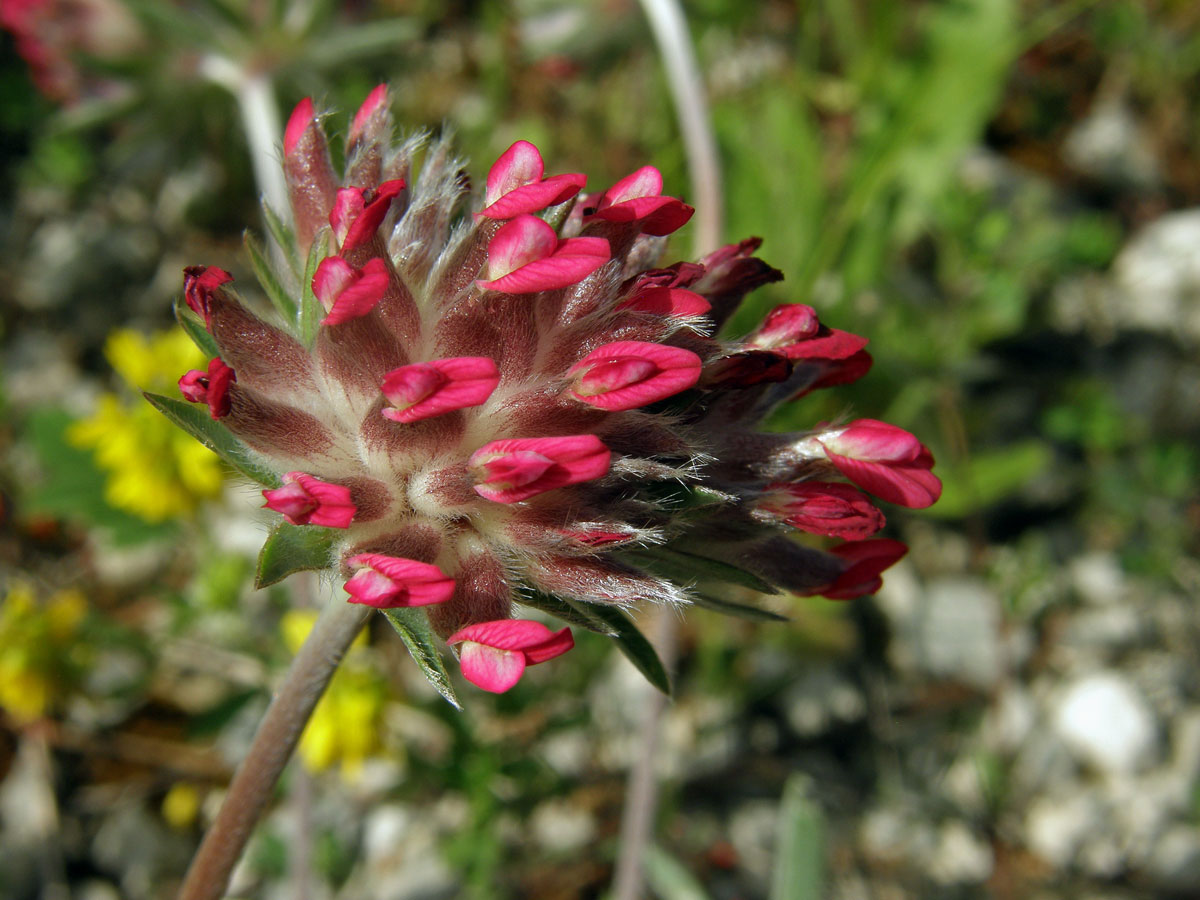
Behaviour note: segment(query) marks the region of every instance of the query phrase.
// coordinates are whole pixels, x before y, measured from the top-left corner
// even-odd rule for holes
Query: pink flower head
[[[620,180],[601,195],[592,218],[613,222],[637,222],[642,232],[654,236],[669,235],[691,219],[695,209],[674,197],[662,196],[663,181],[660,171],[652,166],[645,166]]]
[[[660,315],[667,315],[677,317],[691,317],[706,314],[711,308],[711,304],[700,295],[690,290],[658,286],[650,286],[642,289],[619,305],[617,309]]]
[[[285,158],[294,154],[305,132],[316,125],[315,119],[314,108],[311,98],[305,96],[296,106],[290,116],[285,129],[283,144]]]
[[[828,431],[814,437],[839,472],[857,485],[886,501],[912,508],[924,508],[935,502],[941,494],[941,481],[930,471],[934,462],[931,452],[911,434],[903,429],[876,420],[859,419],[842,428]]]
[[[347,564],[358,571],[344,585],[352,601],[378,608],[417,607],[446,602],[454,592],[454,579],[447,577],[436,565],[375,553],[362,553],[349,558]]]
[[[340,324],[367,314],[380,302],[387,290],[390,280],[388,267],[382,258],[372,258],[360,269],[356,269],[339,255],[324,258],[316,269],[312,281],[313,292],[324,307],[327,313],[320,324],[328,326]]]
[[[489,172],[485,197],[485,208],[476,214],[476,218],[509,219],[522,214],[532,213],[564,202],[580,191],[586,181],[586,176],[581,173],[566,174],[543,178],[544,166],[540,153],[532,143],[522,140],[516,142],[500,156]]]
[[[382,415],[394,421],[405,423],[419,421],[451,411],[480,405],[487,400],[499,382],[500,374],[493,360],[486,357],[457,357],[403,366],[388,373],[382,385],[383,392],[391,406],[382,409]]]
[[[341,188],[337,192],[333,208],[330,213],[330,222],[342,256],[346,255],[372,238],[389,210],[392,201],[405,186],[403,179],[395,179],[381,183],[375,191],[357,187]]]
[[[820,389],[854,382],[868,373],[873,364],[873,359],[867,351],[861,350],[856,353],[842,359],[823,359],[810,361],[819,367],[819,376],[806,388],[805,393]]]
[[[881,538],[841,544],[831,548],[829,552],[840,559],[846,567],[837,578],[824,586],[805,592],[806,595],[818,595],[833,599],[850,599],[875,593],[882,585],[881,573],[907,554],[908,547],[899,541]]]
[[[754,348],[773,350],[793,360],[806,359],[845,359],[857,353],[868,343],[865,338],[821,325],[813,308],[803,304],[786,304],[775,308],[767,317],[763,325],[747,342]]]
[[[517,683],[526,667],[550,660],[565,653],[575,645],[569,627],[553,632],[540,622],[507,619],[470,625],[449,636],[447,643],[459,646],[459,657],[464,678],[488,692],[499,693],[507,691]]]
[[[470,457],[468,464],[476,479],[474,490],[485,499],[503,503],[514,503],[554,489],[599,478],[608,473],[611,453],[599,438],[591,434],[571,436],[496,440],[484,445]]]
[[[222,285],[234,280],[229,273],[215,266],[191,266],[184,269],[184,295],[187,306],[204,319],[206,328],[211,328],[210,300],[214,291]]]
[[[179,379],[179,390],[190,403],[205,403],[209,406],[211,417],[215,420],[228,415],[231,409],[230,386],[236,379],[235,371],[223,362],[219,356],[210,361],[207,372],[192,369]]]
[[[570,391],[575,398],[596,407],[611,411],[635,409],[674,395],[695,385],[701,374],[701,359],[691,351],[659,344],[637,341],[619,341],[598,347],[573,366],[567,373],[574,376],[574,384]]]
[[[606,239],[590,237],[559,239],[551,226],[543,220],[528,214],[521,214],[502,226],[491,240],[488,247],[487,280],[476,281],[481,288],[513,294],[532,293],[566,287],[577,283],[607,262],[610,257],[609,243]]]
[[[284,487],[262,490],[266,502],[264,507],[282,514],[286,521],[293,525],[312,525],[348,529],[357,510],[348,487],[326,482],[301,472],[287,472],[284,477]]]
[[[361,138],[365,129],[372,118],[382,112],[386,112],[388,104],[388,93],[386,84],[380,84],[369,93],[354,117],[347,136],[347,145],[353,147]]]
[[[845,484],[812,481],[793,484],[771,484],[757,505],[759,509],[803,531],[853,541],[859,541],[876,533],[885,523],[883,515],[863,493]]]

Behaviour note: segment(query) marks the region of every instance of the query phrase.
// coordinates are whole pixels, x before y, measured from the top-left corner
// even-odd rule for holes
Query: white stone
[[[976,884],[984,882],[991,876],[994,865],[994,856],[991,846],[985,841],[977,836],[961,821],[951,821],[942,826],[938,836],[938,842],[928,868],[930,876],[937,882],[944,885],[971,883]]]
[[[594,839],[596,832],[596,820],[590,812],[579,806],[560,801],[550,801],[539,806],[533,814],[531,824],[535,840],[547,850],[558,852],[578,851]]]
[[[1085,840],[1089,838],[1101,816],[1099,805],[1092,794],[1076,793],[1066,796],[1041,796],[1029,805],[1025,821],[1025,835],[1028,848],[1059,870],[1072,863]]]
[[[922,666],[931,674],[961,681],[981,689],[989,689],[1001,675],[1003,662],[999,638],[1001,618],[998,598],[981,581],[964,578],[945,578],[929,583],[915,622],[914,643]]]
[[[1079,679],[1067,688],[1053,715],[1053,727],[1058,735],[1080,760],[1109,773],[1126,773],[1141,770],[1155,758],[1158,742],[1156,723],[1146,702],[1135,688],[1116,672],[1102,672]]]

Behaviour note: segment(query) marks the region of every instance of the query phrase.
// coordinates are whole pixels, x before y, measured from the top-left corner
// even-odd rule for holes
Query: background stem
[[[232,872],[256,824],[315,707],[343,657],[369,616],[372,608],[349,602],[337,595],[330,600],[289,669],[283,683],[263,718],[248,754],[235,775],[220,810],[193,859],[178,896],[179,900],[218,900],[224,895]]]

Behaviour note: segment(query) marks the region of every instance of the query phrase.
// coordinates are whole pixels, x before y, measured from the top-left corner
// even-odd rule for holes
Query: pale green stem
[[[255,180],[261,197],[278,214],[285,217],[290,214],[290,203],[280,162],[279,137],[282,133],[282,126],[269,73],[255,71],[221,56],[212,55],[203,59],[199,70],[207,79],[231,92],[236,99],[250,153]]]
[[[696,226],[693,252],[698,257],[715,249],[721,244],[723,225],[723,199],[720,163],[701,76],[685,19],[678,0],[640,0],[660,51],[673,101],[675,105],[689,170]]]
[[[249,751],[235,775],[216,818],[193,859],[179,893],[178,900],[218,900],[225,895],[231,875],[256,824],[313,711],[352,641],[359,634],[372,609],[335,596],[330,600],[292,664],[263,719]]]

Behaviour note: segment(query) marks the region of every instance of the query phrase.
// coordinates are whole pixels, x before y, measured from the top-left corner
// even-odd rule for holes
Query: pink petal
[[[592,406],[612,411],[633,409],[674,395],[695,385],[701,374],[702,362],[696,354],[684,349],[646,342],[624,341],[603,345],[590,353],[571,368],[567,374],[576,376],[571,395]]]
[[[507,439],[490,442],[475,452],[467,463],[476,476],[475,492],[487,499],[504,503],[517,502],[553,489],[602,477],[609,469],[611,453],[595,434],[582,435],[548,438]]]
[[[754,347],[764,349],[777,349],[815,336],[820,328],[820,323],[814,308],[804,304],[785,304],[777,307],[770,312],[757,332],[749,338],[747,343]]]
[[[523,214],[535,212],[564,202],[579,192],[586,181],[586,176],[581,173],[571,173],[551,177],[538,182],[518,187],[506,193],[479,212],[476,216],[497,219],[508,219]]]
[[[532,262],[550,257],[558,247],[559,240],[553,228],[546,222],[534,216],[526,214],[515,218],[501,227],[492,238],[488,247],[487,275],[494,281],[515,271]]]
[[[847,543],[830,548],[830,553],[840,558],[846,563],[846,567],[840,576],[831,583],[806,593],[810,595],[819,595],[834,599],[851,599],[876,592],[882,585],[880,574],[904,556],[908,549],[904,543],[890,539],[874,539]]]
[[[361,270],[355,270],[339,257],[326,257],[318,267],[313,279],[313,291],[329,313],[319,323],[328,326],[337,325],[368,314],[382,299],[390,283],[390,275],[386,262],[381,258],[373,258],[366,263]]]
[[[206,371],[190,370],[177,381],[179,388],[185,399],[193,403],[205,403],[208,392],[208,376]]]
[[[638,198],[659,196],[662,192],[663,182],[661,174],[655,167],[647,165],[626,176],[618,181],[604,193],[598,206],[598,211],[622,203]]]
[[[547,223],[530,215],[522,215],[501,227],[489,246],[488,274],[492,280],[476,282],[481,288],[517,294],[562,288],[576,283],[606,263],[610,257],[609,245],[606,239],[587,237],[558,240],[553,230]]]
[[[840,483],[805,482],[796,484],[772,484],[758,505],[762,509],[779,516],[789,525],[807,532],[854,541],[865,539],[880,530],[886,524],[882,513],[872,505],[865,495],[851,487]]]
[[[285,483],[289,482],[300,485],[314,503],[315,507],[303,523],[294,521],[293,524],[309,524],[326,527],[347,528],[351,523],[357,510],[351,499],[350,489],[342,485],[329,483],[302,472],[290,472],[285,475]]]
[[[523,652],[532,647],[536,647],[554,638],[556,634],[542,623],[530,620],[512,619],[504,619],[468,625],[450,636],[446,642],[452,645],[466,640],[498,649]]]
[[[285,129],[283,142],[284,156],[290,156],[294,152],[298,143],[306,130],[313,124],[315,119],[313,104],[311,98],[306,97],[297,104],[290,116]]]
[[[821,333],[817,336],[788,345],[777,347],[777,351],[794,360],[811,359],[846,359],[860,352],[868,342],[866,338],[844,331],[822,327]]]
[[[231,411],[230,385],[236,381],[234,370],[224,363],[219,356],[210,361],[207,372],[192,369],[179,379],[179,390],[189,402],[205,403],[209,406],[211,417],[215,420],[227,415]]]
[[[594,214],[595,218],[615,222],[637,222],[642,232],[654,236],[664,236],[672,233],[690,220],[694,213],[694,208],[673,197],[663,196],[634,198],[606,208],[601,208]]]
[[[700,295],[692,291],[680,288],[658,287],[646,287],[619,305],[617,309],[680,317],[700,316],[711,310],[711,304]]]
[[[566,653],[574,647],[573,636],[569,628],[563,628],[535,646],[529,646],[524,649],[526,660],[529,665],[539,664]]]
[[[369,93],[357,112],[350,127],[347,139],[347,145],[352,146],[359,140],[365,127],[372,116],[382,109],[386,109],[388,102],[388,93],[386,84],[380,84]]]
[[[817,436],[818,440],[828,453],[861,460],[880,462],[909,461],[915,460],[922,450],[922,446],[915,436],[905,430],[881,421],[869,419],[858,419],[843,428]]]
[[[519,140],[511,145],[497,160],[490,169],[487,179],[485,202],[487,206],[493,205],[503,196],[523,186],[541,181],[544,171],[543,160],[535,145],[527,141]]]
[[[234,280],[229,273],[217,267],[211,266],[191,266],[184,269],[184,295],[187,306],[204,319],[206,328],[211,329],[210,299],[214,291],[222,285]]]
[[[309,514],[316,509],[317,502],[298,482],[286,483],[280,488],[263,490],[262,494],[266,500],[264,507],[281,514],[291,524],[295,525],[307,523]]]
[[[363,553],[350,558],[347,564],[360,570],[345,583],[345,590],[351,595],[352,601],[380,608],[410,607],[428,605],[446,601],[453,595],[455,581],[448,577],[436,566],[416,561],[374,553]]]
[[[401,178],[382,183],[376,190],[353,187],[339,189],[330,216],[330,223],[338,241],[340,253],[344,256],[373,237],[388,211],[392,201],[406,185]]]
[[[485,402],[498,384],[500,375],[493,360],[486,357],[459,357],[403,366],[388,373],[381,388],[392,407],[382,409],[382,415],[396,422],[414,422],[454,410],[476,406]]]
[[[845,359],[824,359],[815,361],[820,365],[820,375],[808,387],[805,392],[851,383],[866,375],[873,363],[873,357],[863,349]]]
[[[941,480],[929,470],[933,459],[926,464],[924,455],[911,462],[883,463],[860,460],[829,453],[829,459],[841,474],[865,490],[883,500],[914,509],[925,508],[931,505],[940,497],[942,489]]]
[[[503,693],[515,686],[526,668],[526,659],[523,653],[498,649],[474,642],[468,641],[462,644],[459,653],[460,666],[464,676],[467,680],[484,690],[494,693]]]

